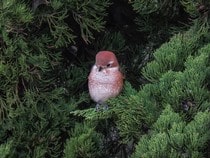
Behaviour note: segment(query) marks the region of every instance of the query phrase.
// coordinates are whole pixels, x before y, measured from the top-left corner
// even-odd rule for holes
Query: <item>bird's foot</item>
[[[107,104],[105,103],[97,103],[95,109],[96,111],[100,111],[101,109],[104,110],[108,110],[109,108]],[[103,107],[103,108],[102,109],[102,107]]]
[[[103,104],[103,110],[108,110],[109,109],[108,104],[104,103],[106,104]]]
[[[97,112],[101,109],[100,108],[101,104],[97,103],[95,109]]]

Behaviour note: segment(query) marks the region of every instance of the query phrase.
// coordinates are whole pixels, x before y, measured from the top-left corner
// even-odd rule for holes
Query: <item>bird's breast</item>
[[[123,86],[123,76],[118,67],[104,69],[100,71],[98,71],[96,67],[93,67],[89,76],[88,87],[89,85],[89,91],[91,96],[96,102],[100,100],[103,101],[111,97],[114,97],[119,94]]]

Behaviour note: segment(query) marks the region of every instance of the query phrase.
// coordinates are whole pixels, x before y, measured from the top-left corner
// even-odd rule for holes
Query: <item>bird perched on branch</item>
[[[93,66],[88,78],[88,86],[90,95],[93,100],[97,103],[96,108],[96,110],[99,110],[101,104],[102,105],[103,105],[106,110],[108,107],[105,101],[110,98],[115,97],[120,93],[123,87],[123,79],[124,79],[123,75],[120,71],[120,67],[116,57],[114,53],[110,51],[101,51],[96,54],[95,63]]]

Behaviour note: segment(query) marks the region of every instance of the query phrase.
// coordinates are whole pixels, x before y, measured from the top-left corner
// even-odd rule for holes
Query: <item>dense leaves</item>
[[[210,68],[209,61],[210,57],[209,14],[210,3],[206,0],[202,1],[177,0],[173,1],[161,0],[152,1],[140,0],[112,0],[94,0],[90,1],[72,0],[3,0],[0,4],[0,147],[1,158],[31,157],[36,158],[51,157],[58,158],[63,157],[67,158],[96,157],[124,157],[209,157],[210,125],[209,118],[210,97],[209,90]],[[94,62],[94,56],[100,50],[110,50],[115,52],[121,65],[121,69],[125,75],[125,85],[123,91],[118,97],[108,100],[109,109],[96,112],[94,108],[95,104],[90,99],[87,89],[87,77],[91,66]]]

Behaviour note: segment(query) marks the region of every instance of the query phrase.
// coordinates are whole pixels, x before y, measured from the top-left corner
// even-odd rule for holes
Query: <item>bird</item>
[[[110,51],[99,51],[96,55],[95,60],[95,64],[94,64],[88,77],[88,87],[90,96],[92,100],[96,102],[96,109],[98,111],[102,105],[104,109],[108,109],[108,104],[107,106],[106,101],[110,98],[112,98],[118,96],[121,91],[122,91],[123,85],[124,76],[120,70],[120,67],[117,59],[114,53]]]

